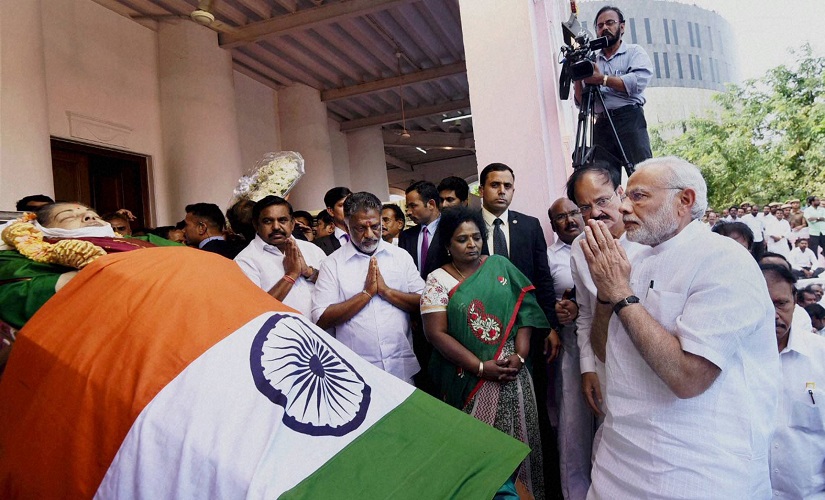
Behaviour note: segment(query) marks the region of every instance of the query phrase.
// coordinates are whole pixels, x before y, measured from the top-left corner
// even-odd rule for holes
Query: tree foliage
[[[825,57],[814,57],[808,44],[800,49],[791,53],[791,62],[768,71],[762,78],[748,81],[741,85],[728,85],[727,90],[713,97],[717,108],[706,115],[671,124],[660,130],[653,130],[651,140],[654,156],[674,155],[687,159],[701,168],[707,182],[710,205],[720,209],[734,203],[750,201],[760,204],[814,195],[825,195]],[[680,129],[685,133],[669,139],[663,138],[665,128]]]

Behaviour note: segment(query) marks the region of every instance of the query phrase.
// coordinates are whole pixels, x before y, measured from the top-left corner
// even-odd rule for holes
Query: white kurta
[[[285,274],[283,265],[284,255],[277,247],[268,244],[257,234],[255,239],[246,246],[234,259],[244,273],[248,277],[259,287],[268,292]],[[311,310],[311,295],[315,284],[299,276],[294,284],[282,302],[309,317]],[[295,239],[295,241],[307,265],[318,269],[327,255],[320,248],[309,242]]]
[[[632,259],[631,287],[651,316],[680,340],[682,350],[707,359],[722,370],[718,377],[702,395],[680,400],[648,365],[615,315],[610,321],[607,349],[607,414],[595,459],[588,499],[642,498],[681,499],[770,498],[768,453],[779,400],[780,367],[774,328],[774,310],[763,275],[745,249],[733,240],[706,231],[695,220],[670,240],[645,250]]]
[[[409,382],[419,370],[419,364],[413,351],[409,314],[378,296],[374,296],[365,307],[349,320],[334,327],[335,335],[338,340],[372,364],[401,379]],[[312,320],[316,322],[330,305],[341,303],[362,292],[364,287],[371,256],[358,252],[350,241],[332,254],[322,263],[312,299]],[[388,287],[406,293],[422,293],[425,284],[410,255],[405,250],[382,241],[374,253],[382,276]]]
[[[771,481],[775,498],[798,499],[825,499],[825,362],[825,338],[803,331],[797,331],[792,328],[787,346],[780,354],[782,366],[782,400],[776,423],[776,430],[770,452]]]

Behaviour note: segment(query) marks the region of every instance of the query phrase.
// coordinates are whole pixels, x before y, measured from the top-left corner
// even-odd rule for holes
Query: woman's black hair
[[[454,233],[461,224],[465,222],[473,222],[478,228],[482,237],[482,242],[486,241],[487,237],[487,229],[480,210],[462,206],[458,206],[448,208],[442,211],[440,221],[438,224],[437,233],[440,244],[440,248],[432,248],[431,251],[437,251],[437,266],[440,267],[452,261],[452,259],[448,256],[447,251]]]

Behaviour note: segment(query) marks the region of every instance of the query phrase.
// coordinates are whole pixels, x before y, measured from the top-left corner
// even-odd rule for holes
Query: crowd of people
[[[566,196],[554,201],[546,212],[557,239],[548,248],[539,219],[513,210],[517,171],[502,163],[491,163],[479,172],[480,210],[468,207],[469,185],[459,177],[415,182],[405,190],[405,207],[383,203],[373,194],[336,186],[323,196],[325,209],[314,216],[279,196],[240,200],[225,212],[211,202],[187,205],[180,223],[146,232],[146,245],[180,243],[236,261],[244,275],[274,298],[300,312],[369,363],[527,444],[531,451],[501,493],[522,488],[535,498],[807,498],[825,494],[825,362],[825,313],[822,282],[825,209],[817,196],[759,207],[745,202],[718,212],[708,208],[706,185],[698,167],[674,157],[652,159],[642,108],[643,90],[651,75],[649,58],[633,44],[623,44],[624,16],[613,6],[598,12],[594,25],[609,40],[585,84],[604,87],[605,99],[595,140],[603,149],[613,151],[604,118],[612,118],[636,170],[622,187],[616,152],[576,167],[566,184]],[[124,244],[136,238],[127,209],[101,216],[86,206],[36,196],[23,199],[17,209],[37,211],[37,227],[56,248],[61,238],[105,237]],[[19,302],[36,287],[39,295],[18,312],[4,306],[2,319],[17,329],[75,273],[62,260],[29,266],[32,275],[21,281],[19,247],[0,252],[0,303]]]

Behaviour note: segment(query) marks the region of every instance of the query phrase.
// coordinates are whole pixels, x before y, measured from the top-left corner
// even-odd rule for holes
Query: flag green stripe
[[[439,401],[417,389],[406,401],[391,411],[353,442],[303,481],[280,497],[284,499],[323,499],[390,498],[394,499],[454,498],[491,499],[530,451],[525,444]],[[301,457],[284,457],[285,463]]]

